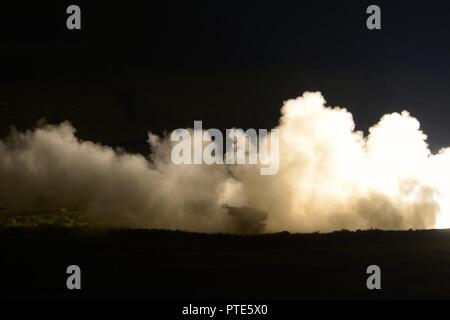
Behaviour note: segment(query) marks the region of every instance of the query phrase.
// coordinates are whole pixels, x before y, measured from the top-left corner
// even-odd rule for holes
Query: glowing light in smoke
[[[244,205],[269,212],[266,231],[330,231],[345,228],[353,230],[370,228],[395,229],[450,227],[450,148],[441,150],[438,154],[431,154],[426,143],[427,136],[421,131],[419,121],[406,112],[385,115],[371,128],[367,136],[356,130],[352,115],[347,109],[328,107],[322,95],[317,92],[306,92],[299,98],[286,101],[281,110],[279,129],[280,149],[278,175],[262,177],[258,166],[192,165],[175,165],[170,161],[171,145],[170,139],[149,134],[149,143],[152,150],[151,161],[140,155],[118,152],[108,147],[76,139],[74,128],[68,123],[52,126],[48,125],[22,133],[14,132],[0,143],[0,193],[4,205],[13,213],[34,208],[74,208],[85,212],[92,220],[117,225],[179,229],[211,232],[227,231],[226,214],[220,206],[224,202],[234,205]]]

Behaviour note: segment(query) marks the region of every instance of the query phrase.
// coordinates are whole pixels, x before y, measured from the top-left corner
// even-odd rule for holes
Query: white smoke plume
[[[356,130],[351,113],[345,109],[328,107],[320,92],[305,92],[303,96],[283,103],[279,127],[279,173],[272,176],[261,176],[258,165],[174,165],[170,157],[172,145],[169,138],[149,134],[150,157],[129,153],[77,138],[73,127],[67,122],[57,125],[40,125],[35,129],[24,132],[12,131],[9,136],[0,141],[0,203],[14,213],[61,208],[83,212],[94,223],[131,227],[176,229],[206,232],[229,232],[226,211],[220,207],[221,203],[252,207],[269,213],[266,231],[273,232],[286,230],[296,232],[330,231],[344,229],[413,229],[450,227],[450,148],[441,150],[438,154],[431,154],[419,122],[406,111],[386,115],[364,135]]]

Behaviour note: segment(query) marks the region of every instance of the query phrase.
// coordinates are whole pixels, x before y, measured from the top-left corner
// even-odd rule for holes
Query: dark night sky
[[[450,144],[450,6],[449,1],[316,1],[171,1],[142,4],[128,2],[58,1],[37,1],[32,4],[0,5],[0,134],[4,135],[11,125],[28,129],[44,116],[51,123],[69,120],[78,128],[80,137],[145,152],[146,131],[154,132],[192,126],[194,120],[203,120],[206,127],[270,128],[276,125],[283,100],[300,96],[306,90],[321,90],[331,105],[345,106],[353,112],[359,130],[366,130],[385,113],[407,109],[420,120],[434,148]],[[66,6],[77,3],[82,9],[82,31],[66,30]],[[365,27],[367,5],[378,4],[382,11],[382,30],[370,31]]]

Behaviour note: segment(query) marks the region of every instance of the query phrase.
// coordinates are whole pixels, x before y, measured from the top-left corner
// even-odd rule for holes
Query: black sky
[[[434,148],[450,144],[450,4],[445,1],[244,1],[177,1],[134,3],[130,2],[54,1],[0,5],[0,134],[4,135],[11,125],[27,129],[44,117],[51,123],[69,120],[79,129],[79,136],[112,145],[118,145],[134,151],[144,151],[147,130],[158,132],[192,126],[194,120],[203,120],[206,127],[271,128],[277,124],[280,106],[284,100],[297,97],[307,90],[321,90],[331,105],[345,106],[353,113],[359,129],[366,130],[385,113],[407,109],[420,120]],[[66,6],[77,3],[82,9],[82,31],[66,30]],[[366,7],[377,3],[382,9],[382,30],[371,31],[366,28]]]

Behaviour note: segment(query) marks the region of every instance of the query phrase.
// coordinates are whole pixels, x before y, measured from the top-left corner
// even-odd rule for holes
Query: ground
[[[191,299],[272,299],[357,298],[450,298],[450,230],[388,232],[382,231],[339,232],[328,234],[291,234],[287,233],[251,236],[197,234],[173,231],[148,230],[104,229],[89,227],[47,227],[6,228],[0,229],[0,298],[16,299],[31,298],[83,299],[88,298]],[[82,272],[82,291],[70,291],[66,289],[66,267],[73,264],[80,265]],[[366,267],[373,264],[381,266],[382,290],[370,292],[366,287]]]

